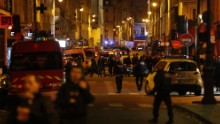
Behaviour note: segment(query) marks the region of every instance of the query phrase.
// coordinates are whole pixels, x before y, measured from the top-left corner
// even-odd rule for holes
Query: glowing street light
[[[150,11],[149,10],[148,15],[151,15],[153,13]]]
[[[80,8],[79,11],[82,12],[84,11],[84,8]]]
[[[58,0],[58,2],[63,2],[63,0]]]
[[[142,22],[147,22],[145,23],[149,22],[149,19],[142,19]]]
[[[157,7],[158,4],[155,2],[153,2],[152,5],[153,7]]]
[[[92,22],[95,22],[97,20],[93,19],[92,18]]]
[[[94,18],[97,16],[94,14],[91,16]]]

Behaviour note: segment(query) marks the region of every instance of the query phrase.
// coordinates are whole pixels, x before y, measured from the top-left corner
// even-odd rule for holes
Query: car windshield
[[[191,62],[172,62],[170,65],[170,66],[169,70],[172,71],[196,71],[197,67],[197,65],[195,63]]]
[[[85,52],[86,56],[87,57],[91,58],[92,57],[95,55],[93,51],[87,51]]]
[[[62,58],[60,53],[52,52],[51,53],[45,52],[47,53],[43,52],[45,53],[28,53],[14,54],[12,57],[11,70],[14,71],[22,71],[39,70],[44,70],[61,69],[62,67]]]

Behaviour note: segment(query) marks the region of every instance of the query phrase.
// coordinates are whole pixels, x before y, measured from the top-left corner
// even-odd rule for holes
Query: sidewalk
[[[200,121],[206,124],[220,124],[220,115],[219,117],[220,111],[220,104],[212,105],[193,104],[189,104],[191,105],[175,105],[174,107],[175,109],[184,113],[188,114],[188,115],[198,119]]]

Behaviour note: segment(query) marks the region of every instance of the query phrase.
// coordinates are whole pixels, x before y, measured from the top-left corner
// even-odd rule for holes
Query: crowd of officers
[[[4,98],[4,107],[9,113],[7,124],[85,124],[87,120],[86,118],[87,112],[87,105],[94,101],[94,96],[90,93],[89,86],[84,77],[84,72],[82,66],[70,66],[67,71],[66,82],[62,85],[58,91],[55,101],[53,101],[48,97],[41,94],[40,89],[40,83],[41,81],[39,77],[31,74],[26,76],[23,81],[23,91],[19,93],[15,94],[11,94]]]
[[[129,56],[126,57],[122,59],[121,56],[115,56],[111,55],[107,58],[102,56],[100,56],[97,61],[94,56],[91,60],[91,65],[90,76],[92,77],[94,73],[97,73],[99,77],[106,76],[106,66],[108,69],[109,76],[114,76],[116,77],[117,93],[121,93],[122,89],[122,81],[124,76],[130,76],[132,73],[136,78],[136,82],[137,90],[140,91],[141,91],[143,83],[144,77],[151,71],[153,67],[160,59],[161,58],[157,56],[153,57],[145,55],[139,56],[138,54],[134,54],[132,58]]]

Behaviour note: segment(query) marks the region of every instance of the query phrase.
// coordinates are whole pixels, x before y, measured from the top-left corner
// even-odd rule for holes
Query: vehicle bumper
[[[201,90],[202,87],[200,85],[196,84],[172,84],[172,91],[183,91],[181,90],[188,91],[194,91]]]

